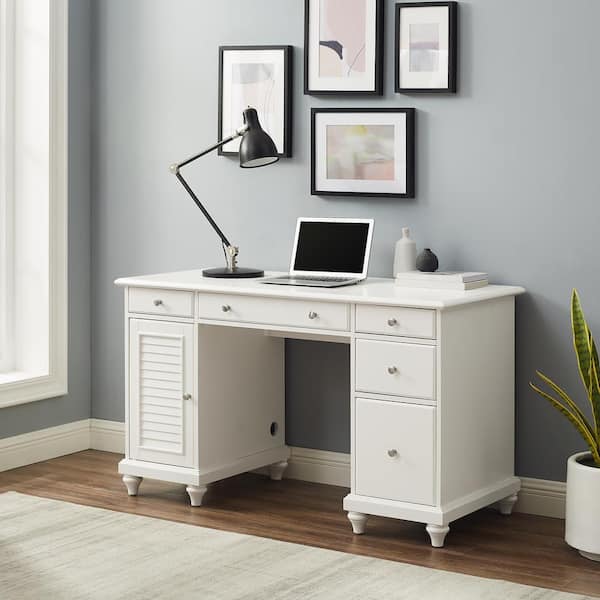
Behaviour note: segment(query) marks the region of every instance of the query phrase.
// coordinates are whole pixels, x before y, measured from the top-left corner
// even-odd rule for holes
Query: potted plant
[[[591,410],[591,419],[582,411],[574,400],[558,385],[539,371],[535,371],[541,380],[548,388],[549,393],[534,384],[529,385],[539,394],[545,398],[573,424],[586,442],[589,450],[572,455],[568,460],[567,473],[565,539],[568,544],[578,550],[582,556],[600,562],[600,367],[597,349],[583,312],[577,291],[573,290],[571,301],[571,318],[574,348],[581,378]]]

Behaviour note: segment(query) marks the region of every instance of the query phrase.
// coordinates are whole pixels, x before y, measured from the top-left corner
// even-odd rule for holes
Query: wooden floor
[[[423,525],[389,519],[370,517],[365,536],[353,536],[342,506],[342,498],[347,492],[346,488],[288,480],[273,482],[259,475],[246,474],[212,485],[205,497],[206,506],[191,508],[183,486],[144,479],[137,498],[128,497],[117,473],[119,455],[89,450],[0,474],[0,492],[9,490],[114,510],[237,532],[485,577],[504,579],[536,586],[600,596],[600,564],[582,558],[564,543],[562,520],[520,514],[504,517],[491,510],[484,510],[453,523],[444,549],[432,549]]]

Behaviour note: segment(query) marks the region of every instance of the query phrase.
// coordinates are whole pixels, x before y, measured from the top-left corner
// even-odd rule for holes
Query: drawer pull
[[[398,370],[396,366],[389,366],[387,370],[390,375],[394,375],[394,374],[398,373]]]
[[[185,393],[183,396],[183,400],[188,401],[192,399],[192,395],[188,393]]]
[[[398,451],[395,449],[389,449],[387,452],[387,453],[390,458],[394,458],[398,456]]]
[[[156,307],[163,305],[163,301],[160,299],[155,299],[153,302],[154,306],[158,306]]]
[[[317,318],[318,316],[318,314],[316,312],[312,311],[311,310],[308,314],[309,319],[313,320]]]
[[[231,306],[229,305],[222,305],[221,310],[222,308],[222,312],[226,313],[231,311]]]
[[[397,325],[398,323],[397,319],[393,318],[389,318],[387,322],[390,327],[393,327]]]

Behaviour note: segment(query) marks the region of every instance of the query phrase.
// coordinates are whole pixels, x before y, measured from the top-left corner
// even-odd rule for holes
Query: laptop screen
[[[369,223],[355,222],[302,221],[299,226],[296,254],[293,267],[293,271],[304,271],[342,273],[354,273],[358,275],[362,274],[366,254],[369,229]]]

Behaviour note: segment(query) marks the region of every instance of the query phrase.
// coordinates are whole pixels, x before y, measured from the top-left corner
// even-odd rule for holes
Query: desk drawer
[[[355,407],[356,413],[355,421],[356,493],[360,495],[428,505],[435,505],[435,408],[431,407],[357,398]]]
[[[129,312],[170,316],[189,317],[194,317],[194,293],[185,291],[157,289],[149,288],[129,288]]]
[[[345,331],[349,331],[349,310],[348,305],[340,303],[316,302],[308,300],[294,300],[219,294],[200,294],[199,299],[199,317],[204,319],[263,324],[268,325],[297,327],[311,329],[321,329]]]
[[[356,331],[360,332],[389,335],[431,339],[435,338],[435,325],[436,315],[434,310],[396,307],[380,306],[356,305]]]
[[[435,356],[436,348],[432,346],[394,342],[357,339],[355,343],[355,381],[357,390],[365,392],[394,395],[431,400],[435,399]]]

